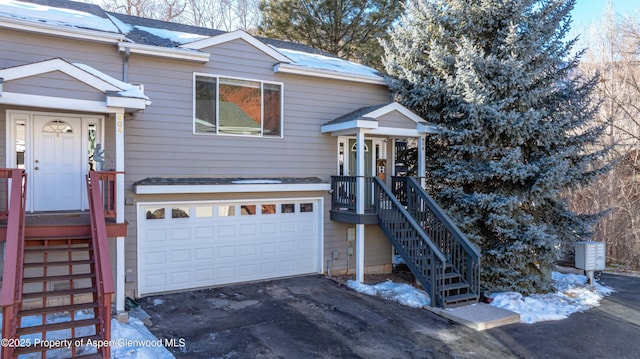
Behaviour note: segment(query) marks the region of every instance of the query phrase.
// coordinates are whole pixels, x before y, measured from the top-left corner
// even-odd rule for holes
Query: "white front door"
[[[31,180],[33,184],[33,210],[38,211],[67,210],[77,210],[83,208],[83,192],[85,188],[83,172],[83,161],[85,157],[82,152],[82,118],[74,117],[43,115],[34,115],[33,120],[33,140],[32,173]]]

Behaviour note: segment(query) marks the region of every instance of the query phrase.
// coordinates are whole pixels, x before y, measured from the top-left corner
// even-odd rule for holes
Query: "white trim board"
[[[364,83],[384,85],[387,86],[386,81],[381,76],[372,76],[360,75],[338,72],[328,70],[316,69],[295,65],[295,63],[283,63],[281,64],[276,64],[273,69],[274,73],[282,73],[303,75],[317,77]]]
[[[120,52],[124,52],[128,49],[131,54],[137,54],[160,57],[205,63],[209,62],[211,54],[207,52],[204,52],[193,49],[168,48],[150,45],[125,42],[121,42],[117,45]]]
[[[33,95],[18,93],[3,92],[0,98],[0,104],[30,107],[38,107],[56,109],[69,111],[70,110],[84,112],[93,112],[113,114],[117,113],[124,112],[124,108],[118,107],[108,107],[106,100],[104,102],[54,97],[49,96]]]
[[[208,193],[243,193],[266,192],[294,192],[317,191],[329,191],[332,185],[328,183],[315,183],[313,184],[255,184],[249,185],[245,184],[201,185],[140,185],[135,187],[135,194],[184,194],[193,193],[197,194]]]

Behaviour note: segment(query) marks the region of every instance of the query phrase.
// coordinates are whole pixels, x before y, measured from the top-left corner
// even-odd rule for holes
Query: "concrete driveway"
[[[153,325],[150,329],[158,338],[183,339],[187,345],[168,349],[178,358],[615,358],[638,358],[637,344],[640,339],[640,278],[603,274],[602,282],[619,290],[603,301],[601,307],[573,315],[567,320],[534,324],[515,324],[480,332],[452,323],[426,310],[413,309],[355,292],[329,279],[319,276],[301,277],[144,298],[138,301],[151,318]]]

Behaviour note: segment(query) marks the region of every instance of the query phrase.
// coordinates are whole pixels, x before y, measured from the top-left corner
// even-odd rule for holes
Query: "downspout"
[[[131,48],[127,47],[125,49],[125,55],[123,61],[123,72],[122,81],[126,83],[128,83],[128,73],[129,63],[128,65],[130,53],[130,49]]]

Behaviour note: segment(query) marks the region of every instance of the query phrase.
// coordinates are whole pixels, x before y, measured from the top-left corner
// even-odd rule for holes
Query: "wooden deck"
[[[56,235],[56,231],[60,231],[60,227],[67,228],[64,232],[69,233],[69,227],[73,227],[72,231],[79,236],[90,234],[90,222],[89,213],[85,211],[75,211],[63,212],[57,211],[55,212],[41,212],[27,213],[25,217],[25,232],[26,236]],[[117,224],[113,219],[107,218],[106,220],[108,237],[126,236],[127,223]],[[0,241],[6,240],[6,231],[7,219],[0,219]]]

